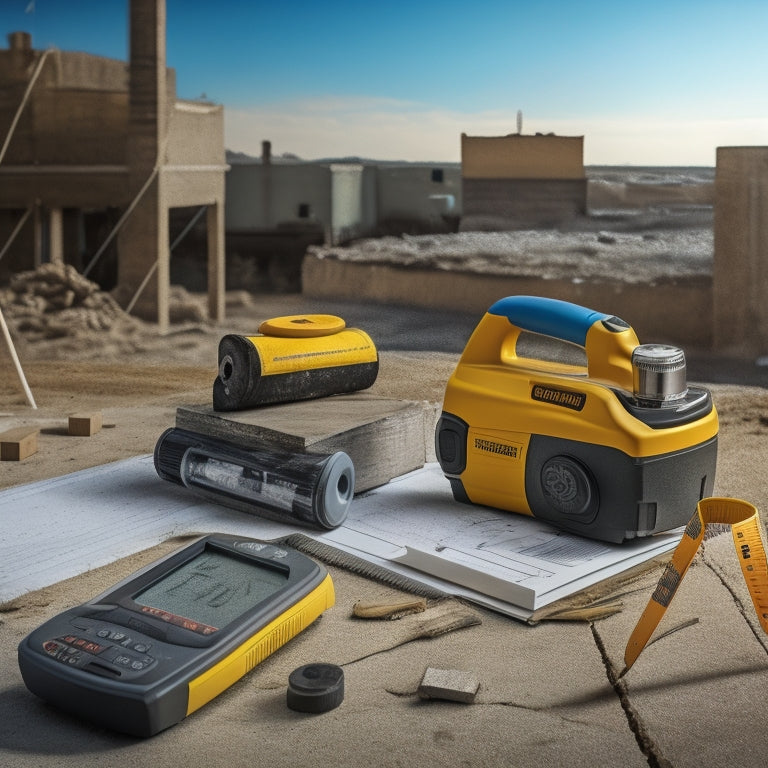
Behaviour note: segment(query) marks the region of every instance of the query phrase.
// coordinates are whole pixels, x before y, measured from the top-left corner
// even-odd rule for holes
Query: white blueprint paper
[[[344,526],[325,532],[283,524],[200,499],[186,489],[159,479],[151,456],[142,456],[56,478],[0,491],[0,603],[158,544],[171,536],[193,533],[220,532],[271,540],[299,532],[386,570],[519,618],[528,618],[535,610],[676,547],[681,531],[621,545],[605,544],[565,533],[532,518],[456,502],[438,464],[430,464],[353,499]]]

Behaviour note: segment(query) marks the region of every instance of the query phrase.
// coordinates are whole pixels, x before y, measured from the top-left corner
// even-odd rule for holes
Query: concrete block
[[[276,405],[234,412],[216,412],[209,406],[180,406],[176,413],[176,427],[231,441],[246,448],[264,447],[265,443],[290,451],[324,454],[343,450],[350,456],[355,467],[355,493],[384,484],[396,477],[423,466],[432,447],[435,418],[434,407],[425,403],[378,398],[367,393],[355,393],[325,398]]]
[[[640,738],[666,759],[665,764],[683,768],[734,764],[734,754],[742,766],[764,762],[766,741],[764,724],[757,714],[768,680],[764,637],[749,626],[755,615],[753,605],[734,599],[743,583],[730,531],[704,543],[705,558],[696,556],[651,640],[621,682],[624,702],[640,727]],[[608,662],[615,670],[621,669],[626,642],[658,582],[660,571],[646,581],[648,587],[624,595],[626,610],[594,625]],[[729,566],[720,573],[722,562]]]
[[[102,412],[94,412],[92,413],[81,413],[70,415],[68,421],[68,434],[74,436],[92,436],[101,430],[102,426]]]
[[[418,695],[425,699],[440,699],[465,703],[473,703],[479,687],[479,682],[473,673],[452,669],[439,669],[428,667],[418,689]]]
[[[37,452],[38,446],[37,441],[39,430],[35,428],[23,427],[13,428],[0,434],[0,460],[5,461],[20,461]]]
[[[768,350],[768,311],[765,300],[768,289],[768,270],[765,263],[765,254],[768,247],[768,212],[765,202],[768,195],[768,146],[744,146],[740,147],[718,147],[716,157],[714,227],[713,298],[711,310],[713,326],[713,343],[716,350],[747,356],[764,355]]]

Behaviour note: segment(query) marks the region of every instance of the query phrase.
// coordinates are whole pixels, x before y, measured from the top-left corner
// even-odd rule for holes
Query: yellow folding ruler
[[[704,537],[706,525],[710,523],[727,524],[731,526],[734,543],[744,577],[761,626],[768,634],[768,563],[762,533],[762,527],[758,511],[752,504],[738,499],[713,497],[701,500],[697,506],[697,511],[687,525],[682,538],[664,571],[646,607],[629,639],[624,655],[625,667],[621,674],[625,674],[634,663],[657,627],[674,596]]]

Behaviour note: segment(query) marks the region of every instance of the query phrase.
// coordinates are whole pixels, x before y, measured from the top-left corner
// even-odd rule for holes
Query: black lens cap
[[[287,695],[287,706],[294,711],[316,714],[329,711],[337,707],[342,703],[344,696],[344,674],[342,668],[336,665],[324,663],[311,663],[295,669],[289,676]]]

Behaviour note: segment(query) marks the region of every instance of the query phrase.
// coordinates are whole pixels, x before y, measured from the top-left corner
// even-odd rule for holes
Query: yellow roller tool
[[[270,404],[288,402],[356,391],[370,387],[375,382],[378,372],[378,353],[370,335],[359,329],[346,327],[345,321],[337,316],[309,314],[278,317],[261,323],[258,334],[247,336],[230,334],[223,337],[219,344],[219,371],[213,387],[213,408],[218,411],[234,411]]]

